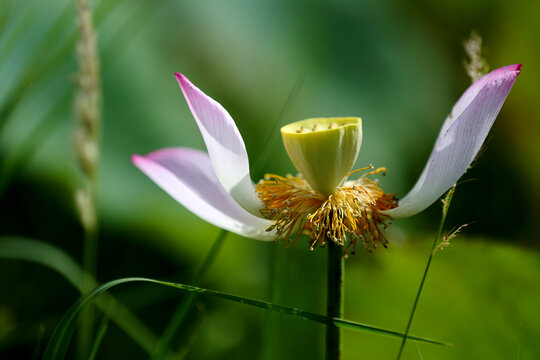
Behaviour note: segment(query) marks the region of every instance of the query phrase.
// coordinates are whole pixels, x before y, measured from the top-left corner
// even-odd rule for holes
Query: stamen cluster
[[[308,215],[315,211],[322,206],[326,200],[325,196],[313,190],[304,179],[290,175],[283,177],[278,175],[266,174],[264,178],[256,186],[256,190],[264,205],[260,212],[265,218],[276,221],[273,225],[266,230],[269,231],[276,230],[276,240],[289,241],[289,243],[295,243],[299,237],[308,227],[309,222]],[[296,235],[293,239],[292,236],[296,231]]]
[[[384,234],[386,223],[391,218],[381,212],[398,206],[394,194],[386,194],[379,187],[378,181],[369,179],[366,176],[384,172],[385,168],[381,168],[363,175],[359,179],[346,182],[343,187],[338,187],[334,194],[327,197],[313,190],[303,178],[290,176],[285,177],[269,174],[256,185],[257,192],[264,205],[261,211],[262,215],[276,222],[267,231],[276,230],[276,240],[288,241],[290,245],[294,244],[302,233],[309,235],[311,239],[311,250],[319,242],[322,246],[329,240],[343,246],[347,243],[346,252],[351,245],[354,251],[359,240],[367,250],[375,249],[378,242],[384,245],[388,242]]]

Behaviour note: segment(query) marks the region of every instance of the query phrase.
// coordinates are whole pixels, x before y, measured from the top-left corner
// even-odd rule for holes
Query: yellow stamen
[[[282,177],[277,175],[267,174],[259,183],[256,187],[259,198],[263,201],[264,206],[260,211],[262,215],[269,219],[277,221],[266,231],[276,230],[276,239],[284,240],[294,244],[298,238],[306,227],[308,222],[307,214],[316,211],[325,200],[325,197],[311,189],[305,180],[293,176]],[[296,231],[296,235],[293,239],[291,237]]]
[[[373,169],[374,167],[371,163],[370,166],[358,169],[355,170],[347,174],[346,177],[348,177],[353,174],[361,171],[369,169]],[[377,170],[379,170],[378,168]]]
[[[381,212],[396,207],[397,201],[393,194],[385,194],[379,187],[377,181],[370,180],[365,176],[385,172],[384,167],[363,175],[357,180],[349,181],[342,187],[337,188],[334,194],[327,197],[313,190],[304,179],[291,176],[283,177],[269,174],[257,184],[256,189],[259,197],[265,206],[261,209],[262,215],[271,220],[275,220],[275,224],[270,227],[268,231],[276,229],[276,240],[288,241],[288,244],[294,244],[303,232],[311,237],[311,249],[319,242],[322,246],[329,240],[344,246],[349,239],[346,251],[353,245],[353,252],[358,240],[369,250],[376,248],[378,242],[385,246],[387,241],[383,231],[386,227],[385,222],[391,218]],[[362,170],[374,168],[371,166]]]

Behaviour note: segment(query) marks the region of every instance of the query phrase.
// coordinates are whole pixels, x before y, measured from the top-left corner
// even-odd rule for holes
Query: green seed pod
[[[280,128],[286,150],[295,167],[303,176],[313,189],[326,196],[332,195],[341,184],[353,167],[360,149],[362,138],[362,122],[360,118],[350,117],[342,118],[311,118],[293,123]]]

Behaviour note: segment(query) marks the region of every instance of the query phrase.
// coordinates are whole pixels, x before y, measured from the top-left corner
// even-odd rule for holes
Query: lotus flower
[[[383,168],[368,172],[353,181],[348,179],[360,148],[362,136],[361,118],[317,118],[300,121],[283,127],[281,131],[287,152],[300,174],[296,177],[267,174],[256,186],[251,180],[248,157],[243,140],[231,116],[221,105],[192,84],[184,75],[177,73],[176,77],[204,139],[208,152],[188,148],[176,147],[157,150],[145,156],[133,155],[132,162],[167,193],[199,217],[216,226],[246,237],[262,240],[296,239],[303,233],[310,235],[312,247],[319,242],[333,241],[343,246],[349,238],[349,245],[361,241],[368,249],[387,242],[383,231],[389,219],[407,217],[421,212],[437,200],[464,174],[481,147],[521,69],[521,63],[500,68],[482,77],[468,88],[455,105],[443,124],[432,152],[420,177],[410,192],[399,203],[394,195],[384,193],[370,176],[386,170]]]

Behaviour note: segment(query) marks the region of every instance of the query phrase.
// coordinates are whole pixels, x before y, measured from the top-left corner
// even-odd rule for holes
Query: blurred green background
[[[446,228],[472,222],[448,249],[435,255],[410,333],[452,342],[455,347],[408,343],[402,359],[540,359],[540,263],[538,221],[540,214],[540,113],[537,87],[540,82],[540,2],[533,0],[509,2],[501,0],[456,1],[370,0],[309,1],[305,0],[248,1],[96,0],[91,3],[98,37],[102,76],[103,120],[99,174],[99,244],[97,281],[104,282],[125,276],[143,276],[191,284],[220,230],[197,218],[168,196],[130,163],[130,156],[169,146],[205,147],[173,74],[180,72],[231,112],[243,137],[251,160],[258,159],[296,81],[303,77],[302,87],[281,120],[286,123],[309,117],[362,116],[365,137],[357,166],[386,166],[389,174],[381,180],[384,190],[403,196],[419,176],[444,118],[470,81],[463,69],[465,56],[461,44],[475,28],[483,38],[486,58],[492,69],[520,62],[524,67],[490,134],[484,154],[464,179],[475,179],[457,187]],[[77,33],[74,0],[0,0],[0,240],[12,239],[25,252],[52,263],[52,268],[0,254],[0,359],[37,358],[62,315],[81,295],[54,267],[58,260],[22,241],[23,237],[51,244],[81,263],[83,233],[75,210],[73,192],[83,180],[73,152],[73,74],[77,71],[74,49]],[[202,296],[171,345],[188,359],[323,359],[324,325]],[[372,254],[362,251],[346,260],[345,318],[403,332],[441,215],[438,203],[416,217],[395,222],[389,230],[389,249],[379,249]],[[229,234],[201,286],[320,313],[325,311],[325,249],[310,252],[302,239],[295,248],[255,241]],[[185,294],[155,285],[132,284],[111,291],[158,338]],[[400,340],[344,331],[344,359],[391,359],[396,357]],[[99,348],[98,359],[147,359],[150,355],[112,321]],[[263,171],[281,174],[294,171],[279,138],[275,138]],[[67,355],[76,358],[75,339]],[[103,313],[94,311],[97,324]],[[252,174],[255,181],[264,173]]]

